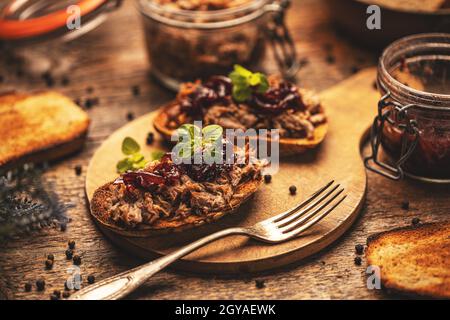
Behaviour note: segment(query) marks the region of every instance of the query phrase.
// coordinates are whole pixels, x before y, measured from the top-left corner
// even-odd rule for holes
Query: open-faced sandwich
[[[280,155],[301,153],[309,149],[317,147],[323,140],[326,134],[328,126],[324,110],[318,98],[311,92],[297,87],[293,84],[274,76],[265,77],[262,73],[253,73],[240,66],[235,66],[235,70],[227,77],[223,76],[212,76],[208,81],[183,84],[176,99],[163,108],[154,120],[154,128],[169,141],[175,129],[184,123],[190,123],[196,120],[203,121],[203,125],[217,124],[227,129],[279,129]],[[266,136],[269,141],[270,136]]]
[[[235,210],[253,194],[261,184],[261,177],[262,163],[256,159],[251,160],[248,147],[242,149],[232,145],[220,136],[218,144],[222,150],[232,148],[231,157],[224,151],[222,156],[229,160],[216,163],[194,162],[194,154],[188,156],[192,161],[179,162],[174,156],[175,152],[165,153],[160,160],[153,161],[144,168],[137,171],[129,171],[121,175],[116,180],[106,184],[95,191],[91,204],[91,212],[102,225],[113,231],[126,236],[145,237],[182,230],[201,225],[215,220]],[[203,153],[208,148],[208,144],[199,147]]]

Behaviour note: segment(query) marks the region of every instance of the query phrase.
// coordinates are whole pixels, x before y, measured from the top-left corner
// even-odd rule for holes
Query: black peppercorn
[[[73,255],[73,251],[70,249],[69,249],[65,251],[66,259],[68,260],[72,259]]]
[[[56,297],[60,298],[61,296],[61,291],[59,290],[54,290],[53,293]]]
[[[55,294],[51,294],[50,296],[50,300],[59,300],[59,299]]]
[[[401,205],[402,209],[405,210],[409,210],[409,206],[410,204],[408,200],[404,200]]]
[[[355,73],[359,72],[360,68],[357,66],[353,66],[351,69],[351,73],[353,74],[357,74]]]
[[[362,264],[362,260],[361,257],[355,257],[354,260],[355,265],[361,266],[360,265]]]
[[[362,244],[359,244],[355,245],[355,252],[359,255],[363,254],[364,252],[364,246]]]
[[[265,183],[270,183],[272,178],[272,176],[268,174],[266,174],[265,176],[264,174],[264,179]]]
[[[45,265],[46,269],[52,269],[54,261],[49,259],[48,258],[45,262]]]
[[[326,62],[329,64],[334,64],[336,60],[334,56],[332,55],[328,55],[326,58]]]
[[[73,264],[79,266],[77,265],[81,265],[81,257],[77,255],[74,255],[73,258]]]
[[[90,94],[91,93],[93,93],[94,89],[94,88],[90,86],[86,88],[86,92]]]
[[[48,254],[47,257],[48,260],[50,260],[54,261],[54,255],[52,254]]]
[[[95,281],[95,277],[93,275],[89,275],[87,278],[87,280],[89,284],[93,284]]]
[[[135,96],[139,96],[140,94],[140,87],[137,85],[133,86],[132,86],[131,90],[133,95]]]
[[[60,229],[62,232],[66,231],[67,227],[67,224],[65,223],[61,223],[60,228]]]
[[[75,172],[77,176],[80,176],[82,172],[82,168],[81,165],[77,165],[76,167],[75,165]]]
[[[61,81],[61,83],[64,87],[65,86],[69,85],[70,81],[68,77],[63,77]]]
[[[293,185],[289,187],[289,190],[291,195],[295,195],[297,190],[296,186]]]
[[[84,107],[87,109],[91,109],[93,105],[92,101],[89,97],[88,99],[86,99],[84,103]]]
[[[127,119],[128,121],[132,121],[134,118],[134,114],[132,112],[128,112],[127,115]]]
[[[68,242],[68,246],[70,249],[74,249],[75,247],[75,241],[73,240],[69,240]]]
[[[30,292],[32,288],[32,286],[31,282],[26,282],[24,286],[24,288],[26,292]]]
[[[255,279],[255,284],[256,288],[261,289],[265,287],[265,281],[262,279],[257,279],[256,281]]]
[[[415,226],[419,224],[420,224],[420,219],[416,217],[417,218],[413,218],[411,222],[413,226]]]
[[[65,290],[62,294],[63,299],[64,298],[66,298],[70,297],[70,293],[66,291]]]
[[[36,282],[36,287],[38,291],[43,291],[45,288],[45,280],[43,279],[38,279]]]
[[[154,140],[154,134],[153,132],[149,132],[146,139],[146,144],[149,145],[153,144]]]

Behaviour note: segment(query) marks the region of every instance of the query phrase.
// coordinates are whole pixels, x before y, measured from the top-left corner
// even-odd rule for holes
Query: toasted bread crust
[[[0,170],[6,170],[28,162],[37,162],[53,160],[77,151],[82,147],[86,137],[89,125],[89,116],[70,99],[56,92],[39,92],[32,95],[20,93],[10,93],[0,96],[0,137],[2,141],[0,148]]]
[[[383,286],[391,290],[406,294],[440,298],[450,298],[450,221],[440,223],[432,223],[399,228],[376,234],[368,238],[367,243],[366,257],[369,265],[378,265],[381,269],[381,279]]]
[[[291,138],[279,138],[280,146],[280,155],[286,156],[296,154],[300,154],[312,149],[316,148],[324,139],[327,133],[328,129],[328,122],[326,122],[317,126],[314,131],[314,139],[301,138],[297,139]],[[168,111],[172,108],[179,103],[177,101],[173,101],[168,104],[162,107],[161,107],[160,111],[155,118],[153,123],[155,130],[161,134],[166,141],[171,141],[171,137],[174,131],[166,126],[168,118]],[[271,139],[266,138],[270,143]]]
[[[170,221],[162,219],[157,221],[152,225],[147,225],[141,224],[134,228],[128,228],[120,226],[109,220],[104,217],[104,213],[107,212],[107,203],[106,199],[110,197],[110,192],[109,187],[112,182],[106,184],[95,191],[91,203],[91,213],[97,223],[106,228],[124,236],[135,237],[148,237],[175,232],[181,231],[195,227],[217,220],[227,214],[235,211],[247,200],[255,193],[262,182],[262,177],[258,177],[258,179],[250,180],[244,182],[239,185],[230,201],[230,206],[221,211],[211,212],[205,215],[190,215],[184,218]]]

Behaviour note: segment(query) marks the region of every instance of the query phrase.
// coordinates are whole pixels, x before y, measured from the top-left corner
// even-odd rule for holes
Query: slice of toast
[[[10,93],[0,95],[0,172],[31,162],[40,162],[53,160],[65,156],[82,148],[87,134],[89,123],[88,115],[69,98],[56,92],[49,91],[32,94]]]
[[[408,294],[440,298],[450,298],[450,221],[437,223],[432,223],[400,228],[377,234],[368,238],[366,256],[369,265],[379,266],[381,270],[381,281],[384,287],[396,291]]]

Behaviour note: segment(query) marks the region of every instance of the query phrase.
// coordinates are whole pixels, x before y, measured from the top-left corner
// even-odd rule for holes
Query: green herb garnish
[[[210,146],[214,146],[222,137],[223,129],[220,125],[210,125],[205,127],[201,130],[198,126],[191,124],[184,124],[178,128],[176,133],[178,138],[178,142],[174,150],[176,155],[180,158],[190,158],[194,154],[196,150],[206,149],[210,150],[211,149],[211,153],[215,152],[215,148]]]
[[[249,99],[253,92],[261,93],[265,93],[269,88],[269,83],[266,76],[259,72],[253,73],[245,68],[239,65],[234,65],[234,70],[229,75],[233,85],[232,91],[232,95],[235,100],[239,102],[243,102]]]
[[[133,171],[145,168],[148,162],[149,162],[140,151],[141,149],[140,145],[131,137],[127,137],[123,140],[121,149],[123,153],[126,157],[118,162],[116,166],[117,172],[121,174],[129,171]],[[161,150],[156,150],[151,153],[151,158],[153,161],[161,159],[165,154],[165,152]]]

